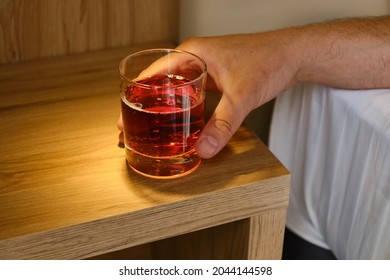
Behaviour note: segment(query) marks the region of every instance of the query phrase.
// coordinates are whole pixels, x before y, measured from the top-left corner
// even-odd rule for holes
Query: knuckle
[[[234,133],[234,129],[231,123],[223,119],[215,119],[212,123],[212,125],[221,137],[228,138]]]

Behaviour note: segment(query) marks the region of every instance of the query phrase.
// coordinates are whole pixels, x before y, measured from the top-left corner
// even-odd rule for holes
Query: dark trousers
[[[335,260],[336,258],[332,252],[323,248],[317,246],[305,240],[286,228],[285,233],[283,251],[282,259],[287,260]]]

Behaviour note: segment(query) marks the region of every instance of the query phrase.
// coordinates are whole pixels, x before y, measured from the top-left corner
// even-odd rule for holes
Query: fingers
[[[121,113],[118,119],[117,126],[120,131],[121,131],[119,135],[119,146],[122,146],[124,142],[124,138],[123,131],[124,127],[123,126],[122,114]]]
[[[228,142],[233,135],[238,129],[242,123],[246,115],[246,111],[234,104],[227,95],[224,95],[213,114],[200,135],[196,144],[196,151],[201,158],[210,158],[216,155]]]
[[[124,127],[123,129],[123,124],[122,113],[120,113],[120,115],[118,119],[117,126],[117,128],[121,131],[123,131]]]
[[[142,71],[140,73],[136,79],[140,79],[151,76],[159,74],[179,74],[184,77],[188,79],[196,79],[202,74],[205,69],[202,64],[200,59],[195,56],[191,56],[184,53],[177,53],[171,52],[162,57],[159,58],[149,65]]]
[[[147,65],[145,69],[141,71],[136,79],[136,80],[141,79],[146,77],[150,77],[154,75],[166,73],[176,73],[179,64],[175,62],[175,64],[171,63],[172,59],[171,60],[172,54],[168,54],[168,55],[162,57],[151,63]]]
[[[120,132],[119,137],[118,147],[123,148],[124,148],[124,136],[123,132],[124,131]]]

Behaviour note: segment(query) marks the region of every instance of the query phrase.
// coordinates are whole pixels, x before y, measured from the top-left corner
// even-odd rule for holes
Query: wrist
[[[298,28],[294,31],[300,34],[300,40],[296,41],[297,46],[295,54],[298,66],[296,76],[297,82],[310,82],[319,83],[334,87],[353,88],[364,88],[383,87],[389,85],[390,65],[389,49],[390,43],[390,17],[378,17],[380,18],[362,19],[339,20],[326,23],[314,24]]]

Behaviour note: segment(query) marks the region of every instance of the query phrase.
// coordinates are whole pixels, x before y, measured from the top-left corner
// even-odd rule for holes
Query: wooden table
[[[170,180],[156,180],[145,178],[128,169],[125,162],[124,150],[118,147],[118,132],[116,124],[120,109],[118,65],[121,58],[137,50],[154,47],[172,46],[166,43],[143,45],[40,60],[18,64],[0,66],[0,155],[0,259],[76,259],[99,258],[212,259],[278,259],[281,254],[290,179],[289,173],[258,138],[245,127],[241,127],[225,149],[215,158],[203,161],[198,170],[186,177]]]

